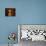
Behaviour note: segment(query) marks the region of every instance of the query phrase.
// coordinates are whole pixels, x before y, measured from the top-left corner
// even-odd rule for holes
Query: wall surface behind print
[[[9,42],[8,38],[8,34],[11,32],[16,32],[16,36],[18,34],[17,31],[18,33],[17,28],[17,18],[16,20],[17,16],[13,17],[6,17],[5,14],[5,8],[10,8],[8,7],[12,8],[10,7],[15,8],[16,8],[15,4],[16,6],[16,0],[15,2],[10,0],[3,0],[5,1],[1,0],[0,3],[0,13],[1,11],[0,16],[0,44],[7,44]],[[17,38],[18,39],[17,37],[15,43],[19,43],[18,42]]]
[[[6,43],[7,45],[8,41],[7,37],[10,31],[11,32],[17,32],[15,33],[19,32],[17,30],[17,24],[46,24],[46,0],[11,0],[13,1],[9,0],[4,0],[6,1],[1,0],[0,3],[0,44],[2,44]],[[16,17],[6,17],[5,15],[5,11],[4,13],[6,7],[7,8],[8,7],[15,7],[16,9]],[[17,44],[17,39],[16,42]],[[10,1],[11,1],[11,2],[10,3]]]

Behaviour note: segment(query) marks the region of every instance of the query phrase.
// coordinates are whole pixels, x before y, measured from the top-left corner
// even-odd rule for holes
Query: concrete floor
[[[8,44],[0,44],[0,46],[8,46]],[[18,46],[18,44],[17,44],[14,45],[15,46]],[[13,45],[9,45],[12,46]]]
[[[32,42],[31,40],[25,41],[26,40],[21,40],[19,44],[15,44],[14,46],[46,46],[46,42],[44,41],[34,41]],[[6,44],[0,44],[0,46],[9,46]]]
[[[21,40],[20,42],[20,46],[46,46],[46,42],[44,41],[33,41],[29,40],[27,41]]]

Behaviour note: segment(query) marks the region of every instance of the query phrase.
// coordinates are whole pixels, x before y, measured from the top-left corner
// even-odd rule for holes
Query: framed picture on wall
[[[5,8],[5,16],[16,16],[16,8]]]
[[[46,41],[46,24],[19,24],[18,27],[18,34],[19,42],[23,40],[27,40],[36,41]]]

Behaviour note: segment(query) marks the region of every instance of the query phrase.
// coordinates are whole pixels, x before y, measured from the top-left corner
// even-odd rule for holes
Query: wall
[[[8,42],[7,35],[8,37],[9,32],[12,32],[10,31],[14,32],[18,32],[17,29],[17,24],[46,24],[46,0],[1,0],[0,3],[0,44],[7,44]],[[7,8],[8,7],[15,7],[16,9],[16,17],[5,17],[5,11],[4,13],[6,7]],[[11,2],[10,3],[10,1],[11,1]],[[17,43],[17,40],[16,41]]]
[[[16,8],[15,4],[16,4],[16,0],[15,1],[15,2],[10,0],[3,0],[5,1],[1,0],[0,3],[0,13],[1,11],[0,16],[0,44],[7,44],[9,42],[8,39],[8,34],[11,32],[16,32],[16,36],[18,34],[17,31],[18,33],[17,28],[17,14],[16,17],[6,17],[5,14],[5,8],[9,7],[7,8],[11,7],[15,7]],[[18,43],[17,39],[19,38],[17,38],[15,42]],[[10,3],[10,1],[11,1],[11,2]]]
[[[17,0],[16,3],[17,17],[18,15],[19,19],[18,23],[21,24],[46,24],[46,19],[45,21],[46,17],[46,0],[18,0],[20,1]]]

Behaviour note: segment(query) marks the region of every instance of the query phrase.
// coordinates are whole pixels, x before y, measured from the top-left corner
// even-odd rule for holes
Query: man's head
[[[5,11],[5,16],[16,16],[16,12],[15,14],[16,10],[15,8],[6,8]]]

